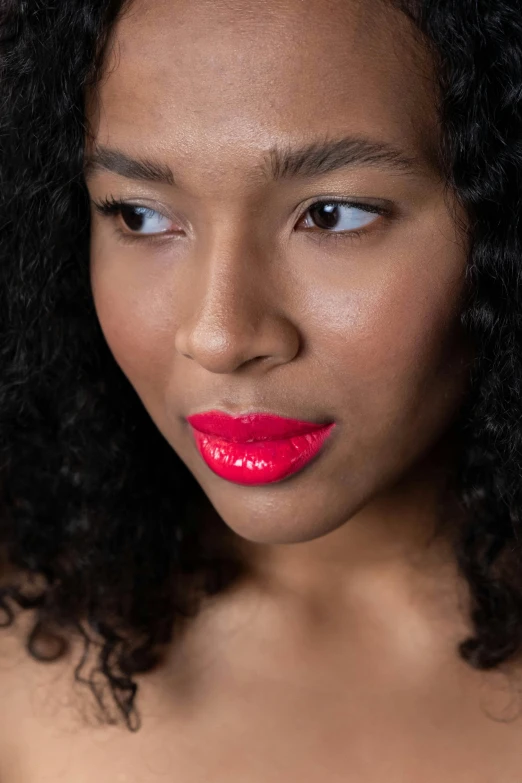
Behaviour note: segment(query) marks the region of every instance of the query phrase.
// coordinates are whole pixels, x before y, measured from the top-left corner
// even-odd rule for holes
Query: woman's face
[[[306,542],[334,530],[403,476],[441,439],[461,403],[467,384],[464,342],[459,320],[468,250],[436,165],[437,122],[429,59],[416,45],[406,17],[379,0],[318,0],[313,5],[297,0],[236,1],[216,0],[136,0],[119,23],[96,104],[88,110],[96,145],[88,144],[87,184],[93,201],[115,200],[127,203],[120,214],[103,215],[93,205],[91,267],[96,310],[109,346],[158,428],[188,467],[224,521],[243,538],[266,543]],[[201,458],[186,416],[215,408],[233,414],[257,411],[335,425],[319,454],[301,470],[281,480],[250,486],[220,478]]]

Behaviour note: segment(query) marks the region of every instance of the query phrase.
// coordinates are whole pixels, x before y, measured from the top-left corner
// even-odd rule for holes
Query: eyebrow
[[[301,177],[309,178],[325,174],[347,167],[370,167],[408,175],[417,174],[426,167],[426,162],[417,156],[408,154],[389,143],[356,136],[314,141],[299,147],[274,146],[269,149],[255,171],[268,181],[277,181]],[[176,180],[174,173],[168,165],[149,158],[134,158],[119,150],[98,146],[87,156],[84,166],[84,176],[89,179],[96,171],[104,170],[132,180],[142,180],[175,186]]]

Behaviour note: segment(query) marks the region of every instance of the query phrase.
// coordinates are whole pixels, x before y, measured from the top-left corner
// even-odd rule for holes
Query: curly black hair
[[[89,281],[89,204],[83,175],[87,90],[96,90],[116,20],[129,0],[5,0],[0,15],[0,326],[0,547],[3,571],[0,600],[4,627],[14,623],[15,609],[33,609],[35,620],[26,642],[27,652],[38,660],[56,660],[66,653],[71,636],[78,633],[85,650],[73,674],[91,687],[105,720],[113,724],[121,715],[131,731],[140,727],[134,673],[152,671],[183,622],[195,615],[203,597],[224,591],[241,578],[242,564],[226,534],[205,523],[203,492],[188,469],[161,436],[107,346],[96,317]],[[466,210],[470,250],[467,271],[469,294],[461,320],[475,346],[469,393],[455,423],[458,460],[448,493],[465,513],[453,532],[455,557],[469,587],[474,635],[458,644],[459,655],[477,669],[492,668],[520,653],[522,646],[522,557],[519,544],[522,519],[522,23],[519,0],[385,0],[409,16],[413,31],[432,52],[439,97],[440,150],[447,186]],[[88,653],[97,650],[96,665],[85,675]],[[116,706],[116,719],[106,701],[107,692]]]

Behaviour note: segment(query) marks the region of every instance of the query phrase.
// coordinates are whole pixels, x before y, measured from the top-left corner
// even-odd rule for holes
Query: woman
[[[9,0],[2,21],[2,472],[2,584],[0,776],[3,783],[54,781],[271,781],[455,781],[520,781],[522,732],[518,692],[522,635],[521,469],[522,31],[518,0],[420,0],[409,4],[384,0],[267,0],[264,4],[218,0]]]

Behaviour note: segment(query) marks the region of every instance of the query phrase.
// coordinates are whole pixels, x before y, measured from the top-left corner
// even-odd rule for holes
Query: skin
[[[360,526],[370,535],[401,503],[397,486],[442,437],[463,396],[467,376],[458,318],[467,254],[433,160],[436,141],[434,95],[418,57],[395,48],[389,13],[378,4],[328,3],[313,26],[298,3],[267,3],[255,14],[247,4],[207,3],[137,3],[121,25],[98,105],[89,112],[95,145],[156,161],[172,170],[178,186],[133,181],[97,168],[87,182],[94,202],[111,196],[158,210],[176,233],[153,245],[147,241],[122,244],[115,229],[124,223],[92,213],[92,285],[98,317],[113,354],[141,398],[156,425],[195,476],[222,520],[244,540],[262,544],[263,557],[288,558],[294,569],[325,569],[325,560],[339,560],[343,569],[360,555],[351,539]],[[263,410],[301,419],[335,420],[338,425],[321,457],[295,476],[263,487],[245,487],[219,479],[198,456],[185,416],[215,407],[234,413]],[[387,142],[419,160],[418,169],[398,172],[367,165],[350,166],[321,176],[269,181],[259,170],[271,149],[351,135]],[[387,202],[394,215],[375,219],[363,239],[302,228],[306,208],[326,197],[349,197],[368,203]],[[392,14],[404,34],[408,28],[400,15]]]
[[[88,107],[87,184],[93,201],[91,271],[96,310],[109,347],[160,431],[200,482],[211,515],[230,532],[250,566],[248,577],[229,595],[215,597],[168,654],[163,668],[140,679],[140,707],[145,723],[138,736],[103,727],[104,745],[82,732],[67,763],[69,780],[171,781],[174,767],[180,782],[380,781],[512,781],[522,762],[519,723],[498,723],[514,713],[502,673],[477,673],[458,658],[455,645],[470,632],[466,596],[446,534],[432,540],[440,498],[456,454],[450,428],[467,390],[470,353],[460,322],[467,256],[465,220],[438,171],[436,101],[432,65],[401,14],[376,0],[317,0],[312,13],[298,0],[267,0],[260,4],[219,0],[136,0],[116,28],[105,77]],[[243,487],[218,478],[199,457],[185,416],[213,407],[231,412],[266,411],[303,419],[336,421],[337,427],[322,454],[299,473],[283,481],[259,487]],[[417,162],[410,170],[359,163],[318,175],[269,180],[261,168],[271,150],[348,136],[363,137],[393,146]],[[334,239],[305,219],[312,204],[337,198],[389,205],[389,217],[374,216],[365,235]],[[123,241],[118,229],[129,232],[121,218],[102,216],[93,205],[111,196],[161,212],[171,233],[156,241]],[[52,735],[40,708],[24,725],[38,762],[17,761],[25,776],[17,779],[13,759],[8,783],[37,781],[37,766],[63,774],[64,735]],[[103,146],[172,169],[176,184],[124,177],[93,157]],[[11,696],[10,709],[26,715],[36,670],[25,662],[18,696]],[[54,680],[53,692],[66,698],[68,677],[61,691]],[[11,756],[17,742],[5,725]],[[55,713],[55,725],[70,726]]]

